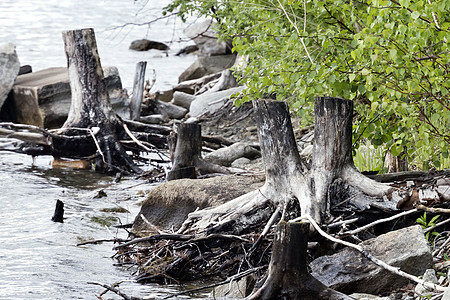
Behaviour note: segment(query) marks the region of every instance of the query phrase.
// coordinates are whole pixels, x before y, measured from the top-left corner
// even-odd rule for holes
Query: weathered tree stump
[[[121,144],[119,140],[120,135],[125,136],[122,121],[113,111],[110,102],[109,96],[107,92],[93,29],[83,29],[63,32],[63,36],[68,63],[68,67],[72,96],[72,102],[68,117],[62,128],[66,128],[69,134],[77,132],[78,128],[89,129],[99,129],[95,137],[98,145],[97,154],[95,161],[96,168],[106,172],[125,171],[140,172],[140,170],[134,163]],[[90,149],[75,149],[83,153],[92,151],[93,143],[89,141]]]
[[[197,174],[195,166],[197,161],[201,158],[202,139],[201,136],[201,126],[196,123],[181,123],[178,127],[178,132],[174,154],[173,159],[173,166],[168,175],[168,180],[172,180],[184,178],[190,178],[194,179],[197,178]]]
[[[145,74],[147,63],[146,61],[142,61],[136,64],[136,71],[133,84],[133,93],[131,98],[130,109],[130,120],[139,120],[141,111],[141,105],[143,97],[144,88]]]
[[[354,166],[352,156],[352,102],[344,99],[328,97],[321,97],[316,99],[315,108],[315,139],[311,167],[309,171],[299,155],[291,123],[287,104],[283,102],[270,100],[261,100],[253,101],[266,177],[266,181],[263,187],[217,207],[191,213],[182,228],[189,232],[203,231],[207,228],[207,232],[222,232],[229,229],[235,234],[239,234],[254,223],[255,218],[262,220],[270,218],[270,213],[267,209],[268,203],[282,212],[282,220],[289,204],[297,202],[300,207],[301,215],[309,215],[319,223],[325,220],[329,214],[329,187],[336,179],[340,179],[371,197],[384,197],[391,189],[389,185],[376,182],[362,175]]]
[[[227,174],[230,173],[227,168],[204,161],[201,155],[202,145],[201,126],[196,123],[181,123],[178,127],[178,131],[175,145],[173,145],[173,136],[171,139],[172,146],[169,148],[174,148],[173,155],[171,158],[173,165],[172,169],[168,175],[168,180],[172,180],[184,178],[190,178],[194,179],[197,178],[197,171],[205,173],[214,173],[214,172]]]
[[[282,222],[277,225],[276,236],[273,243],[271,260],[267,276],[262,286],[254,291],[248,298],[250,300],[274,300],[279,299],[300,300],[350,300],[351,298],[343,294],[329,288],[313,277],[307,270],[307,250],[309,231],[309,224],[305,223],[290,223]]]

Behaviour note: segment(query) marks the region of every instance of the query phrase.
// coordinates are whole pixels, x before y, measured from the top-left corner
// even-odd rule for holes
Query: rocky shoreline
[[[190,212],[222,204],[248,192],[256,190],[264,183],[264,178],[256,126],[251,105],[234,106],[233,100],[244,88],[237,85],[230,70],[240,58],[230,53],[228,43],[217,41],[212,31],[207,35],[211,23],[202,23],[187,29],[187,34],[196,42],[198,58],[179,78],[179,82],[172,90],[152,92],[150,82],[143,96],[139,122],[175,128],[179,123],[196,123],[202,126],[204,161],[228,168],[233,175],[199,174],[204,177],[213,177],[200,180],[192,179],[182,179],[167,182],[152,190],[133,224],[133,234],[142,238],[154,235],[175,234]],[[12,44],[0,48],[0,62],[1,70],[7,70],[0,83],[1,120],[22,123],[47,128],[58,128],[63,124],[70,106],[70,88],[66,68],[50,69],[39,72],[19,75],[20,65]],[[348,294],[354,299],[415,299],[431,295],[432,299],[450,299],[450,291],[440,294],[419,285],[415,286],[400,277],[374,265],[356,251],[345,249],[339,252],[336,246],[325,254],[312,244],[310,265],[313,275],[329,287]],[[401,228],[366,233],[360,245],[387,263],[418,276],[427,276],[427,281],[448,286],[448,276],[437,278],[435,270],[448,273],[448,267],[443,268],[440,261],[435,261],[429,244],[421,227],[415,224],[414,219],[403,220]],[[126,92],[122,88],[117,69],[112,67],[103,69],[113,109],[124,119],[130,119],[130,101]],[[254,233],[239,237],[225,237],[233,241],[225,243],[236,253],[229,252],[221,245],[208,249],[208,255],[220,257],[227,252],[231,262],[234,255],[243,255],[239,251],[252,245],[255,238]],[[420,201],[437,201],[448,198],[450,182],[447,173],[441,173],[426,182],[435,184],[427,193],[423,192]],[[155,269],[165,267],[174,269],[175,261],[151,264],[138,262],[142,278],[154,277],[161,280]],[[296,129],[297,145],[304,158],[309,156],[312,142],[311,135]],[[248,295],[238,283],[237,287],[223,291],[216,289],[214,296],[237,298]],[[133,260],[132,255],[123,254],[139,251],[124,244],[116,246],[120,251],[121,259]],[[328,230],[338,234],[336,230],[347,231],[347,223],[336,222],[336,229],[329,226]],[[165,249],[163,242],[150,245],[141,244],[159,253],[158,247]],[[249,275],[245,278],[244,290],[250,290],[248,285],[256,280]],[[445,241],[439,241],[441,257],[448,247]],[[260,253],[262,261],[267,261],[271,250]],[[270,236],[265,242],[268,250],[274,236]],[[202,242],[197,239],[191,243],[199,247]],[[216,139],[214,143],[209,143],[207,137]],[[165,47],[158,45],[160,51],[166,51]],[[404,179],[397,187],[408,183]],[[173,249],[186,246],[176,244]],[[411,179],[412,185],[420,185]],[[391,295],[380,297],[371,295]],[[193,237],[182,236],[187,240]]]

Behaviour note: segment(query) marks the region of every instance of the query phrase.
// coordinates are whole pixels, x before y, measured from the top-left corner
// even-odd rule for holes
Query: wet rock
[[[230,52],[229,49],[231,49],[226,42],[222,41],[218,41],[216,32],[213,30],[214,22],[210,19],[204,21],[193,24],[189,26],[183,31],[186,36],[193,40],[196,44],[200,55],[210,55],[208,56],[217,55],[222,55]]]
[[[212,163],[217,164],[224,166],[230,166],[236,160],[240,158],[254,159],[261,156],[260,152],[247,143],[239,142],[240,143],[235,143],[229,147],[221,148],[204,156],[205,160]]]
[[[189,113],[189,117],[198,117],[204,114],[213,114],[222,107],[229,101],[231,95],[239,93],[243,90],[243,87],[237,87],[226,90],[212,93],[204,94],[197,96],[195,100],[191,102]]]
[[[436,292],[432,289],[428,288],[421,284],[417,284],[414,290],[415,294],[419,297],[423,297],[425,298],[430,296],[434,292]],[[434,269],[427,269],[423,275],[422,279],[427,282],[438,284],[438,280],[436,276],[436,273]]]
[[[70,83],[67,68],[51,68],[18,76],[13,87],[17,121],[20,123],[34,125],[47,128],[58,128],[64,123],[67,118],[71,103],[71,94]],[[116,67],[105,67],[104,70],[106,84],[112,107],[123,117],[129,118],[129,112],[126,108],[127,103],[126,99],[127,95],[122,88],[121,81]],[[124,112],[120,113],[120,108],[124,108]]]
[[[166,51],[170,49],[166,44],[160,42],[148,40],[146,39],[142,39],[140,40],[136,40],[131,43],[129,47],[129,49],[137,51],[147,51],[153,49],[157,50]]]
[[[347,294],[356,292],[360,293],[377,294],[381,292],[386,292],[405,285],[408,280],[383,269],[374,264],[354,249],[347,248],[342,251],[331,256],[327,256],[319,257],[311,263],[312,275],[329,287]],[[418,225],[387,233],[376,238],[365,241],[360,244],[370,253],[388,264],[399,268],[408,273],[418,276],[422,275],[426,269],[432,267],[432,257],[428,243],[420,226]]]
[[[15,44],[10,43],[0,45],[0,108],[2,107],[12,88],[15,80],[18,74],[19,74],[20,66],[19,60],[15,48]]]
[[[178,81],[179,83],[190,80],[200,78],[207,75],[217,73],[229,68],[233,66],[236,56],[232,54],[228,55],[220,55],[216,56],[200,57],[192,64],[179,76]]]
[[[264,176],[248,176],[228,175],[204,179],[183,179],[170,181],[160,185],[153,189],[143,203],[140,211],[133,224],[133,232],[143,235],[154,232],[151,226],[146,224],[141,215],[152,224],[163,229],[178,229],[187,217],[188,214],[198,208],[200,209],[211,206],[219,205],[262,186],[264,182]]]

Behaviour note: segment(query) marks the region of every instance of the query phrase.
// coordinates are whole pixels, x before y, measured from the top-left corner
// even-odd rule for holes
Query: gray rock
[[[166,116],[170,119],[180,119],[184,117],[188,112],[189,111],[185,108],[171,103],[167,103],[162,101],[157,100],[156,105],[157,108],[161,113],[162,114]]]
[[[232,55],[220,55],[216,56],[200,57],[192,64],[179,76],[178,81],[179,83],[190,80],[200,78],[207,75],[217,73],[229,68],[233,66],[236,56],[231,54]]]
[[[183,179],[170,181],[162,184],[153,189],[143,203],[140,211],[133,223],[133,232],[144,235],[154,232],[151,226],[147,225],[141,216],[142,214],[151,224],[164,229],[178,229],[187,217],[188,214],[194,210],[222,204],[237,197],[260,187],[264,184],[264,176],[248,176],[228,175],[204,179]]]
[[[377,294],[381,292],[385,292],[407,284],[408,280],[385,270],[375,265],[361,254],[353,249],[346,248],[342,251],[331,256],[322,256],[315,260],[311,263],[312,275],[327,286],[344,293],[360,293]],[[422,275],[427,269],[432,267],[432,256],[421,226],[417,225],[387,233],[374,239],[368,240],[360,244],[370,253],[386,263],[399,268],[408,273],[418,276]]]
[[[417,284],[414,291],[417,296],[421,297],[425,297],[432,294],[434,292],[433,289],[428,288],[421,284]],[[438,280],[436,276],[436,273],[434,269],[427,269],[423,275],[422,279],[427,282],[438,284]]]
[[[189,111],[189,117],[198,117],[206,113],[213,114],[223,106],[229,99],[231,95],[239,93],[243,90],[243,87],[237,87],[226,90],[197,96],[195,100],[191,103]]]
[[[172,103],[179,106],[189,109],[191,104],[196,98],[197,97],[183,92],[177,91],[175,93],[174,91]]]
[[[213,30],[214,22],[210,19],[204,21],[193,24],[189,26],[183,31],[186,36],[193,40],[196,44],[200,55],[222,55],[227,53],[227,43],[223,41],[218,41],[216,32]]]
[[[235,143],[228,147],[221,148],[204,156],[205,160],[212,163],[217,164],[224,166],[230,166],[236,160],[242,157],[248,158],[249,159],[253,159],[261,156],[259,151],[252,147],[247,143],[239,142],[240,143]]]
[[[2,107],[5,101],[13,86],[15,80],[19,72],[20,68],[20,64],[15,48],[15,44],[10,43],[0,45],[0,108]]]
[[[243,169],[252,162],[251,161],[251,160],[247,158],[243,157],[242,157],[235,160],[231,163],[231,167],[235,168],[239,168]]]
[[[153,49],[157,50],[166,51],[170,49],[166,44],[160,42],[148,40],[146,39],[142,39],[140,40],[136,40],[131,43],[129,49],[137,51],[147,51]]]
[[[34,125],[47,128],[56,128],[61,126],[66,120],[71,103],[71,93],[69,76],[66,68],[51,68],[18,76],[13,87],[17,118],[18,123]],[[110,98],[111,104],[114,109],[120,109],[127,105],[126,94],[122,88],[121,81],[116,67],[105,67],[105,81]],[[123,114],[128,118],[129,114],[125,111]]]
[[[244,277],[237,281],[232,281],[231,283],[219,286],[213,289],[209,297],[216,299],[220,298],[231,299],[241,299],[249,296],[253,289],[255,285],[255,280],[253,276],[249,275]]]

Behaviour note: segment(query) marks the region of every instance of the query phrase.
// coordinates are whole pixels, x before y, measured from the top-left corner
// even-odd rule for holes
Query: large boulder
[[[2,107],[5,101],[13,86],[15,80],[19,72],[20,68],[20,63],[15,49],[15,45],[10,43],[0,45],[0,108]]]
[[[13,87],[14,93],[14,100],[16,108],[16,118],[19,123],[34,125],[47,128],[56,128],[61,126],[67,118],[71,103],[71,94],[70,83],[67,68],[59,67],[61,68],[51,68],[31,73],[18,76]],[[127,97],[123,90],[117,68],[113,67],[104,67],[104,73],[106,86],[110,97],[112,107],[119,112],[127,104],[125,98]],[[129,112],[123,111],[121,117],[129,117]]]
[[[233,88],[217,92],[210,93],[204,94],[197,96],[195,100],[193,100],[190,106],[189,115],[191,117],[198,117],[204,114],[213,114],[222,107],[229,101],[231,95],[239,93],[245,88],[243,87],[236,87]]]
[[[148,40],[146,39],[142,39],[140,40],[136,40],[131,43],[129,49],[137,51],[147,51],[153,49],[157,50],[166,51],[170,49],[166,44],[160,42]]]
[[[198,50],[198,54],[211,56],[212,55],[222,55],[226,54],[230,52],[230,48],[225,41],[218,41],[217,35],[213,28],[215,24],[210,18],[201,22],[195,23],[189,26],[183,31],[185,35],[191,39],[196,43]]]
[[[233,66],[236,58],[236,56],[232,54],[228,55],[224,55],[200,57],[193,63],[179,76],[178,81],[179,83],[190,80],[200,78],[207,75],[217,73],[229,68]]]
[[[338,291],[348,294],[353,293],[358,293],[377,294],[390,291],[403,286],[408,283],[409,280],[394,274],[376,265],[354,249],[347,248],[336,254],[329,256],[322,256],[311,262],[312,275],[327,286]],[[374,256],[388,264],[397,267],[406,272],[418,276],[423,275],[425,271],[433,266],[433,260],[429,245],[420,226],[417,225],[387,233],[376,238],[365,241],[359,244],[365,249]]]
[[[178,229],[187,217],[190,212],[194,211],[198,208],[201,209],[222,204],[241,195],[254,190],[260,187],[264,184],[264,176],[259,176],[227,175],[204,179],[183,179],[170,181],[160,185],[152,190],[142,205],[141,209],[133,224],[133,232],[142,235],[147,235],[154,232],[154,228],[146,223],[145,219],[153,225],[163,229]]]

